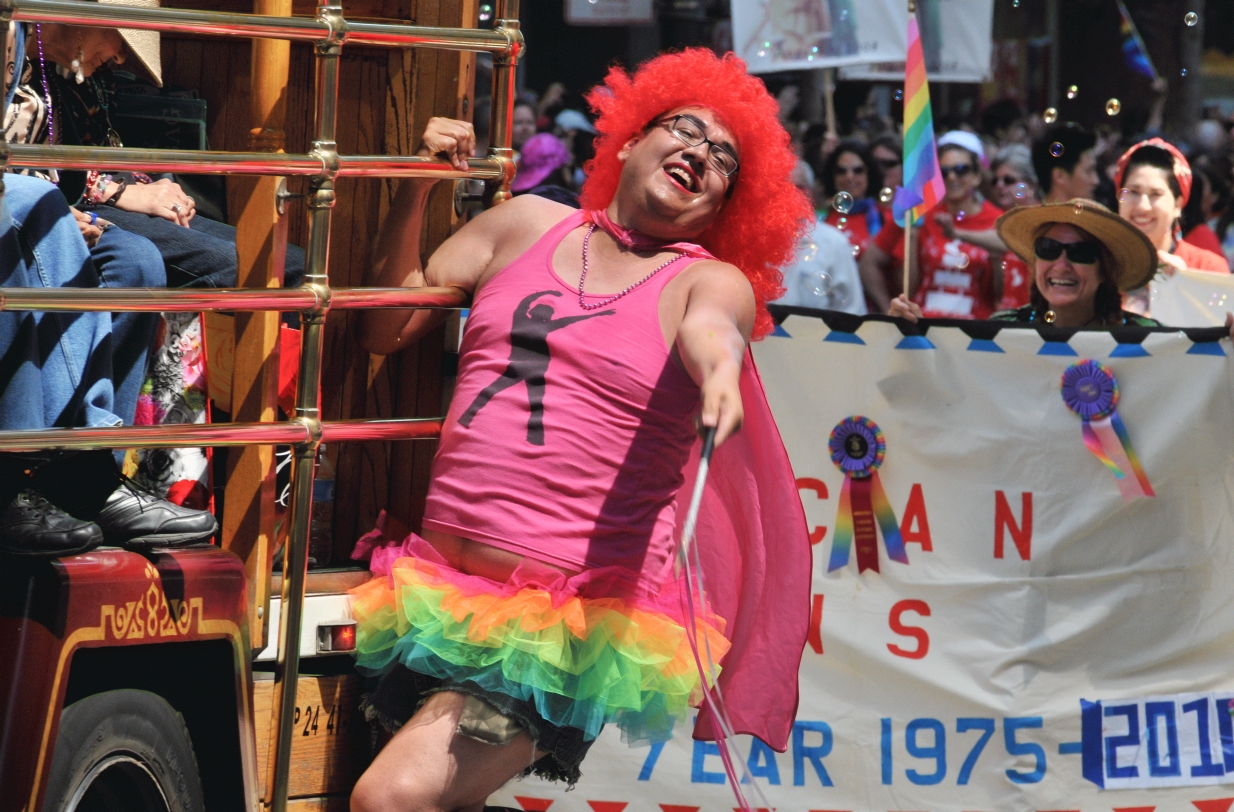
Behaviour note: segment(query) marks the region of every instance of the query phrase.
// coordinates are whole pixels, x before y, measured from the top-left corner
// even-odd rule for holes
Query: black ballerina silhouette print
[[[615,310],[607,310],[596,313],[552,319],[555,311],[549,304],[542,302],[531,306],[537,298],[547,295],[561,297],[561,292],[554,290],[531,293],[520,302],[514,313],[511,334],[511,351],[508,365],[502,374],[479,394],[459,419],[461,425],[468,428],[475,416],[497,394],[521,382],[526,384],[530,412],[527,430],[527,440],[531,445],[545,445],[544,418],[544,397],[546,386],[546,375],[551,358],[548,340],[549,333],[586,319],[616,314]]]

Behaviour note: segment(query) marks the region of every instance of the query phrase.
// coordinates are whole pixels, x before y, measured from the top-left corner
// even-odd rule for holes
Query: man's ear
[[[617,159],[622,162],[628,159],[630,153],[635,145],[642,140],[644,134],[640,132],[633,136],[622,146],[617,155]]]
[[[1051,171],[1051,186],[1050,193],[1052,194],[1061,187],[1068,187],[1073,175],[1060,167],[1053,167]]]

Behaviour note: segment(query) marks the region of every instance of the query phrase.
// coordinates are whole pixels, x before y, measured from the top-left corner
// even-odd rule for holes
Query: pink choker
[[[676,242],[655,238],[638,231],[624,228],[613,221],[604,210],[584,210],[585,219],[603,230],[624,247],[634,251],[650,251],[671,250],[693,257],[715,259],[713,255],[700,245],[688,242]]]

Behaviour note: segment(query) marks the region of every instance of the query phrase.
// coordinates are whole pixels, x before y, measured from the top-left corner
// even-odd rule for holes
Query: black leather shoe
[[[95,522],[101,527],[107,543],[121,546],[133,550],[144,550],[152,548],[182,546],[207,540],[216,532],[217,524],[211,512],[192,509],[177,505],[141,489],[130,482],[126,481],[108,497],[104,506],[95,518]]]
[[[66,556],[86,552],[104,543],[104,533],[97,524],[76,519],[53,505],[33,489],[25,489],[18,493],[0,512],[0,551],[13,555],[40,557]]]

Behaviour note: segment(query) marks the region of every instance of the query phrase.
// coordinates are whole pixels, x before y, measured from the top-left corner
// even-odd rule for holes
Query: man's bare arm
[[[684,317],[678,329],[676,346],[684,367],[701,389],[701,422],[704,427],[717,427],[716,444],[721,443],[739,429],[744,415],[739,387],[739,379],[745,351],[752,332],[755,316],[755,303],[752,289],[743,274],[732,265],[712,264],[691,288]]]

